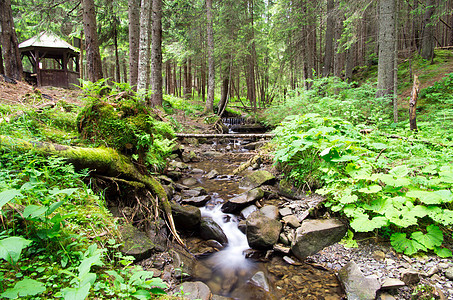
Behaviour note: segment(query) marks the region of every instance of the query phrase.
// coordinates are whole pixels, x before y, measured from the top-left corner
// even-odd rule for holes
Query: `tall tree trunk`
[[[327,0],[327,22],[326,26],[325,45],[325,53],[324,60],[323,71],[322,75],[326,77],[332,72],[333,56],[334,55],[333,48],[333,42],[335,30],[335,0]]]
[[[0,74],[4,74],[5,71],[4,70],[3,60],[2,49],[1,44],[0,46]]]
[[[94,4],[94,0],[82,0],[83,16],[83,22],[85,37],[86,60],[87,64],[87,79],[92,82],[95,82],[103,78],[102,63],[99,48],[99,44],[97,32],[96,17],[95,7]]]
[[[167,60],[165,65],[166,71],[165,70],[166,78],[165,82],[166,87],[165,90],[167,95],[170,95],[172,90],[172,86],[171,88],[172,82],[172,78],[171,67],[170,60]]]
[[[127,64],[126,58],[123,58],[122,61],[123,77],[123,81],[124,83],[128,83],[128,79]]]
[[[141,0],[140,19],[140,35],[139,48],[138,71],[137,86],[137,90],[142,90],[146,89],[148,84],[147,80],[149,77],[149,55],[150,57],[149,48],[150,43],[149,40],[150,23],[151,5],[151,0]]]
[[[202,59],[201,74],[200,73],[201,81],[201,93],[202,101],[206,101],[206,68],[205,59]]]
[[[151,59],[152,57],[151,66],[151,85],[153,92],[151,104],[154,106],[162,106],[163,99],[162,84],[162,0],[153,0],[152,10],[153,14],[152,31],[152,36]]]
[[[431,19],[435,11],[435,4],[436,6],[435,0],[427,0],[426,3],[426,9],[424,14],[423,25],[422,37],[421,54],[422,58],[432,60],[434,56],[434,21]]]
[[[212,113],[213,111],[214,96],[215,84],[215,73],[214,50],[214,46],[213,27],[212,4],[212,0],[206,0],[207,25],[207,45],[208,51],[207,49],[208,55],[208,89],[205,108],[204,111],[206,113]]]
[[[116,82],[121,82],[120,64],[119,60],[118,45],[118,36],[117,27],[119,23],[119,21],[115,15],[114,20],[114,40],[115,60],[115,78]]]
[[[395,21],[396,13],[395,0],[380,0],[379,11],[379,37],[378,41],[379,45],[378,79],[377,92],[376,96],[381,97],[386,96],[393,97],[394,91],[394,83],[395,53]]]
[[[14,23],[12,15],[11,0],[0,0],[0,26],[1,34],[0,38],[2,55],[3,55],[4,67],[4,74],[8,76],[17,80],[22,80],[23,74],[23,68],[21,59],[18,47],[18,42],[14,26]]]
[[[189,56],[188,63],[188,85],[188,89],[189,95],[188,93],[189,98],[192,98],[192,66],[192,61],[190,57]]]
[[[187,59],[185,59],[183,63],[184,76],[183,77],[183,94],[185,99],[188,99],[189,97],[188,79],[188,68]]]
[[[177,69],[176,62],[174,62],[173,67],[174,67],[173,70],[173,94],[174,96],[178,96],[177,89]]]
[[[136,91],[137,86],[138,70],[139,53],[140,31],[140,0],[128,0],[129,24],[129,81],[132,88]]]

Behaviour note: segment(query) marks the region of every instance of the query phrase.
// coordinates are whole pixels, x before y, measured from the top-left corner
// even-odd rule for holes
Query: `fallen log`
[[[0,151],[5,151],[10,152],[14,151],[25,152],[31,150],[35,151],[38,155],[47,156],[56,156],[65,158],[78,169],[83,169],[87,168],[105,176],[114,177],[120,177],[126,180],[138,181],[144,184],[147,189],[153,192],[160,201],[169,223],[170,230],[180,245],[184,245],[176,230],[171,212],[171,207],[165,191],[163,187],[154,177],[140,173],[128,157],[119,153],[115,150],[111,148],[89,148],[68,146],[43,142],[31,142],[24,140],[7,136],[0,135]]]
[[[230,138],[234,139],[239,138],[269,138],[269,139],[274,137],[276,135],[272,133],[245,134],[194,134],[188,133],[190,134],[177,133],[176,136],[178,138]]]

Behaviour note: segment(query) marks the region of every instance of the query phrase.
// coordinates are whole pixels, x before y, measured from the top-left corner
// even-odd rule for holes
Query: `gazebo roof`
[[[56,50],[63,50],[67,49],[73,52],[78,52],[78,50],[52,32],[44,31],[37,35],[19,44],[19,48],[21,52],[29,50],[33,48],[44,48]]]

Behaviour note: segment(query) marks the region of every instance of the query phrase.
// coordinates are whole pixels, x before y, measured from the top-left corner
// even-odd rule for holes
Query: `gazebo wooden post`
[[[42,82],[40,81],[42,80],[41,75],[40,61],[39,52],[36,48],[34,52],[35,53],[34,55],[36,67],[37,85],[37,86],[41,86]]]

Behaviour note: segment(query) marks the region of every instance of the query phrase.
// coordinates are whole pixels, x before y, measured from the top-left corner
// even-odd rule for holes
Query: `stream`
[[[231,174],[234,169],[251,157],[250,153],[241,146],[247,141],[235,140],[231,139],[228,143],[215,142],[209,146],[205,144],[198,147],[200,161],[189,163],[189,169],[182,179],[190,177],[197,179],[197,184],[189,188],[203,187],[211,198],[205,206],[200,208],[202,216],[211,217],[222,229],[228,239],[227,246],[220,251],[200,257],[194,266],[191,281],[201,281],[207,284],[214,294],[241,300],[256,299],[341,299],[343,293],[337,278],[333,272],[301,262],[289,255],[284,259],[285,254],[272,251],[258,251],[249,248],[246,236],[238,227],[239,221],[245,217],[230,214],[226,214],[221,211],[221,205],[229,199],[247,190],[239,187],[240,176],[224,175]],[[286,201],[275,195],[265,200],[261,200],[263,205],[273,205],[278,206]],[[214,169],[220,174],[215,178],[211,179],[206,178],[206,173]],[[294,260],[291,265],[287,262],[290,257]],[[249,168],[244,175],[253,171]],[[210,149],[200,149],[203,145]]]

